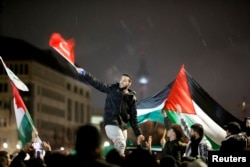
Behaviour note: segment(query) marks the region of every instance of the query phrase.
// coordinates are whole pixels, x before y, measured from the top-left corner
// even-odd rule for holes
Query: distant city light
[[[18,140],[16,145],[16,149],[19,150],[22,148],[22,144],[20,140]]]
[[[4,142],[3,144],[3,148],[6,149],[8,148],[8,143]]]
[[[142,84],[147,84],[148,82],[148,78],[144,76],[143,76],[139,79],[139,83]]]
[[[111,144],[107,141],[105,141],[103,145],[105,147],[111,146],[109,145]]]
[[[21,145],[20,144],[16,144],[16,149],[19,150],[21,149]]]

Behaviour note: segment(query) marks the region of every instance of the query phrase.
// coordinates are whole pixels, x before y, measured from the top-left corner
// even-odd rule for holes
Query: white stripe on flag
[[[191,120],[194,122],[199,123],[202,125],[207,136],[213,140],[216,144],[220,145],[222,140],[226,137],[226,133],[224,129],[210,118],[193,100],[193,104],[197,115],[189,115]]]
[[[164,102],[160,105],[156,107],[152,108],[141,109],[137,109],[137,116],[141,116],[152,112],[153,111],[161,110],[159,111],[161,111],[165,104],[165,101],[162,101]]]
[[[14,110],[15,112],[17,125],[18,129],[19,129],[21,122],[24,116],[25,112],[23,108],[17,108],[16,101],[15,97],[14,100]]]
[[[0,57],[1,61],[6,71],[9,78],[18,89],[24,91],[29,91],[28,87],[11,71],[5,64],[1,56]]]

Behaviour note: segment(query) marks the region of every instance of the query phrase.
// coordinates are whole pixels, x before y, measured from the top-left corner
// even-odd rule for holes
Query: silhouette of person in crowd
[[[19,152],[13,159],[11,163],[10,167],[34,167],[32,166],[41,167],[46,167],[46,165],[43,159],[42,154],[44,153],[40,152],[37,156],[35,146],[34,147],[34,142],[28,142],[23,148],[23,149],[19,151]],[[24,159],[27,157],[27,153],[29,158],[28,159]]]
[[[63,166],[67,167],[71,166],[75,166],[96,167],[117,167],[118,165],[113,164],[109,163],[104,159],[102,157],[101,136],[101,135],[98,129],[94,126],[90,124],[85,124],[87,125],[83,125],[78,128],[76,133],[75,148],[76,153],[67,155],[62,154],[58,153],[54,153],[48,149],[44,157],[47,167]]]
[[[246,117],[244,120],[245,130],[245,132],[247,136],[247,146],[246,150],[250,151],[250,117]]]
[[[0,167],[10,167],[8,166],[12,163],[11,162],[10,156],[8,152],[4,150],[1,150],[0,153]]]

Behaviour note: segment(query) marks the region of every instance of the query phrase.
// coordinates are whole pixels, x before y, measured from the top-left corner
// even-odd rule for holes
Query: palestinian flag
[[[17,88],[11,83],[13,92],[13,97],[14,109],[18,131],[19,138],[21,141],[24,147],[27,142],[31,142],[33,138],[33,134],[32,134],[35,130],[34,124],[28,111],[21,97]]]
[[[149,120],[151,121],[158,122],[164,122],[164,118],[162,114],[161,115],[161,110],[162,110],[165,104],[165,101],[167,98],[172,86],[172,83],[168,85],[163,89],[151,97],[149,97],[138,102],[137,105],[137,115],[138,123],[141,124]]]
[[[208,94],[191,76],[185,69],[183,64],[176,79],[162,90],[155,95],[151,97],[138,102],[137,106],[137,110],[138,120],[140,124],[148,120],[160,122],[165,121],[161,113],[161,110],[164,109],[170,119],[172,123],[180,123],[175,107],[176,104],[180,104],[182,108],[182,115],[185,120],[189,126],[195,123],[199,123],[203,125],[205,131],[205,135],[212,145],[214,150],[220,147],[221,140],[225,139],[226,132],[222,127],[226,124],[231,121],[236,121],[240,123],[242,122],[235,117],[221,106],[212,98]]]
[[[11,71],[6,65],[3,60],[1,56],[0,55],[0,59],[3,65],[4,69],[5,69],[10,80],[13,84],[15,84],[16,87],[20,90],[25,91],[29,91],[28,87]]]

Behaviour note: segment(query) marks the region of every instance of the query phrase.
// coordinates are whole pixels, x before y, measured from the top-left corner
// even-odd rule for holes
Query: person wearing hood
[[[122,74],[119,82],[111,84],[104,83],[99,81],[88,72],[83,69],[84,68],[76,68],[79,75],[84,81],[88,83],[96,89],[102,92],[107,94],[105,103],[104,112],[103,117],[104,115],[104,126],[107,137],[113,141],[115,148],[119,151],[121,155],[125,156],[126,143],[127,137],[127,126],[129,122],[133,130],[136,137],[144,140],[145,137],[143,136],[140,128],[138,124],[137,116],[136,101],[136,96],[135,92],[130,89],[132,82],[132,76],[126,73]]]

